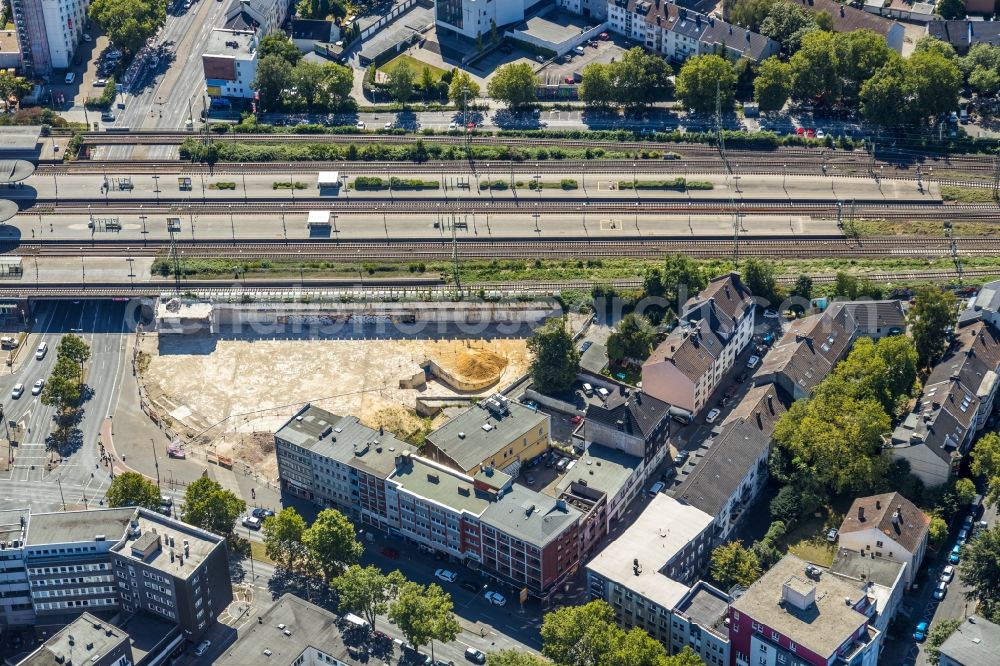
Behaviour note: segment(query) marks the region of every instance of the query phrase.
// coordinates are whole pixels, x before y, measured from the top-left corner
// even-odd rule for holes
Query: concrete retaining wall
[[[470,325],[533,325],[542,323],[546,318],[560,314],[558,306],[548,302],[498,303],[407,302],[403,303],[327,303],[319,304],[297,303],[216,303],[214,309],[214,319],[217,326],[287,325],[304,327],[351,323],[392,324],[403,326],[433,323]]]

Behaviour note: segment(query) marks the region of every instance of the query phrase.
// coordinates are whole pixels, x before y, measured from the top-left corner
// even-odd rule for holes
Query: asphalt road
[[[34,314],[36,333],[29,336],[12,372],[0,376],[0,389],[6,419],[24,423],[24,440],[15,450],[15,465],[1,480],[0,507],[19,508],[30,505],[33,511],[55,511],[64,506],[78,508],[95,505],[106,490],[111,478],[107,468],[99,464],[98,440],[104,419],[113,413],[120,391],[120,378],[124,367],[126,302],[83,301],[71,303],[39,303]],[[91,348],[91,357],[87,365],[86,384],[90,391],[81,410],[82,417],[72,438],[71,449],[53,469],[46,471],[46,462],[59,454],[46,452],[46,441],[53,429],[53,410],[43,405],[39,397],[31,395],[30,386],[37,378],[47,379],[56,361],[56,348],[62,335],[70,332],[81,335]],[[43,360],[35,360],[35,349],[42,340],[50,346]],[[12,399],[11,389],[18,382],[25,384],[25,394],[19,399]]]

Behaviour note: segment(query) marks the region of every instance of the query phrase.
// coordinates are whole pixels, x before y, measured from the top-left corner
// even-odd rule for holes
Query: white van
[[[582,387],[584,392],[587,397],[592,396],[594,391],[592,385],[588,383],[583,383]]]
[[[35,356],[37,360],[42,360],[45,356],[47,352],[48,346],[46,342],[41,342],[37,348]]]
[[[343,616],[343,620],[345,621],[353,627],[359,629],[369,629],[371,624],[365,619],[352,613],[348,613]]]

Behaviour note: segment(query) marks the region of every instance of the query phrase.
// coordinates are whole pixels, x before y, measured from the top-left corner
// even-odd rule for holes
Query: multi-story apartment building
[[[563,500],[512,483],[512,477],[498,470],[486,469],[471,477],[441,464],[404,452],[398,458],[397,469],[387,481],[387,497],[389,532],[462,561],[474,560],[487,575],[519,589],[526,588],[532,596],[545,597],[575,569],[580,559],[579,527],[583,513]]]
[[[714,517],[715,523],[714,539],[718,542],[728,540],[747,514],[749,508],[766,482],[771,439],[776,422],[786,410],[774,384],[752,387],[740,402],[707,441],[707,450],[702,461],[671,494]]]
[[[656,467],[669,448],[667,444],[670,420],[669,413],[670,405],[639,390],[630,389],[622,385],[611,385],[606,399],[596,394],[588,402],[586,417],[581,432],[584,448],[588,448],[592,444],[598,444],[618,450],[641,459],[646,466]]]
[[[898,492],[894,492],[855,499],[840,528],[838,537],[840,547],[874,558],[882,558],[899,562],[905,565],[905,583],[907,588],[912,584],[925,556],[929,538],[930,517]]]
[[[752,339],[754,319],[754,306],[752,295],[735,272],[712,280],[707,287],[686,302],[680,311],[680,323],[654,351],[642,366],[642,386],[645,393],[671,405],[695,413],[701,410],[725,374],[732,368],[736,358]]]
[[[1000,331],[992,324],[982,320],[961,321],[949,349],[931,372],[913,410],[893,432],[890,453],[893,458],[907,460],[913,473],[929,486],[944,484],[957,469],[962,457],[967,455],[977,434],[983,429],[994,408],[995,398],[1000,382]]]
[[[94,613],[148,612],[174,625],[178,634],[194,641],[233,599],[228,572],[228,556],[225,539],[139,507],[65,512],[33,514],[26,510],[8,525],[11,545],[0,552],[13,558],[3,561],[11,577],[11,594],[0,596],[0,616],[6,626],[62,627],[86,611]],[[9,521],[13,512],[4,512]]]
[[[731,645],[731,664],[735,666],[772,666],[776,664],[794,664],[798,666],[829,666],[834,663],[849,666],[876,666],[883,634],[872,625],[878,609],[868,593],[868,583],[831,574],[793,555],[787,555],[729,605],[729,634]]]
[[[550,448],[550,417],[544,413],[511,400],[500,393],[478,403],[450,420],[441,427],[427,435],[423,456],[469,475],[474,475],[486,468],[498,469],[516,478],[523,464],[536,459]]]
[[[361,424],[356,417],[336,415],[308,404],[301,409],[275,433],[275,451],[282,488],[291,494],[311,500],[319,506],[336,508],[354,520],[386,529],[385,518],[387,514],[384,480],[396,469],[396,457],[410,446],[382,430],[377,431]]]
[[[488,36],[493,25],[499,27],[525,20],[525,13],[543,0],[437,0],[436,5],[436,23],[437,31],[474,40],[479,36]]]
[[[711,551],[713,518],[696,508],[662,494],[657,494],[631,525],[586,564],[587,584],[592,598],[605,600],[614,608],[618,622],[626,628],[640,627],[664,644],[669,646],[671,613],[688,594],[690,587],[707,564]]]
[[[250,99],[254,97],[253,82],[255,78],[258,58],[257,46],[261,35],[253,30],[234,30],[222,28],[216,28],[210,33],[207,45],[202,57],[203,69],[206,81],[206,92],[210,98],[235,98]]]
[[[607,18],[608,4],[607,0],[558,0],[557,4],[561,9],[586,17],[601,21]]]
[[[686,647],[691,647],[707,666],[730,666],[730,646],[727,623],[729,606],[731,599],[729,595],[702,581],[698,581],[672,611],[669,651],[671,655],[676,655]]]
[[[716,52],[732,59],[745,58],[758,62],[778,52],[781,46],[773,40],[753,32],[725,22],[712,16],[707,16],[665,0],[607,0],[607,25],[610,30],[642,44],[648,49],[676,62],[682,62],[692,56]]]
[[[25,72],[35,76],[46,76],[57,70],[69,68],[83,34],[89,0],[12,0],[11,5]]]
[[[856,337],[866,337],[876,340],[893,335],[903,334],[906,330],[906,316],[900,300],[862,300],[860,301],[835,301],[830,304],[826,311],[831,316],[835,317],[841,309],[847,309],[856,324]]]
[[[136,663],[129,635],[118,627],[102,620],[88,612],[84,613],[46,640],[41,646],[20,662],[17,666],[43,666],[81,664],[89,666],[129,666]]]
[[[1000,626],[978,615],[972,615],[963,622],[956,631],[951,634],[939,648],[939,666],[991,666],[997,662],[997,647],[1000,643]]]

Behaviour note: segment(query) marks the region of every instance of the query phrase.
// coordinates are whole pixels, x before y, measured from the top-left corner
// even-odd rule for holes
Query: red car
[[[603,32],[598,35],[599,39],[605,41],[609,39],[609,35],[607,32]]]
[[[392,548],[386,546],[381,549],[381,553],[386,557],[393,559],[399,559],[399,552]]]
[[[581,423],[583,419],[583,417],[579,415],[573,415],[575,416],[571,417],[570,422],[575,425]]]
[[[805,133],[805,129],[801,127],[797,127],[799,128],[796,128],[796,134],[800,136],[804,135]]]
[[[810,128],[806,130],[806,134],[807,138],[814,138],[816,137],[816,133],[814,129]]]
[[[574,84],[576,79],[572,76],[566,76],[564,80],[566,84]]]

